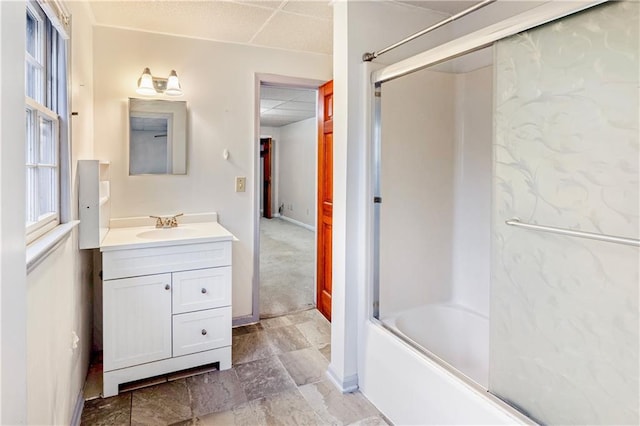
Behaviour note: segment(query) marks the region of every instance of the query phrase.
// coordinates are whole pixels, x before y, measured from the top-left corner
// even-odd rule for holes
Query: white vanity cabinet
[[[171,274],[154,275],[105,281],[103,287],[103,323],[104,361],[105,371],[127,367],[168,358],[172,356],[171,307]]]
[[[218,362],[221,370],[231,368],[231,327],[232,323],[231,300],[231,240],[213,242],[152,246],[103,247],[103,297],[104,397],[116,395],[120,384],[207,364]]]

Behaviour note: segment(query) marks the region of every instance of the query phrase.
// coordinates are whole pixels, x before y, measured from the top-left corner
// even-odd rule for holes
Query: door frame
[[[273,152],[274,146],[273,142],[274,140],[272,136],[266,136],[260,135],[260,146],[262,170],[261,176],[262,216],[269,219],[273,217],[272,211],[273,197]],[[268,174],[268,190],[265,186],[267,181],[266,177]],[[263,140],[264,142],[264,148],[263,145]]]
[[[316,90],[327,81],[299,77],[260,73],[255,73],[254,90],[254,125],[253,164],[254,177],[253,188],[261,188],[260,173],[260,108],[261,84],[265,84],[312,89]],[[260,297],[260,194],[260,190],[253,190],[253,231],[254,243],[253,254],[254,261],[252,283],[252,315],[234,319],[233,325],[239,325],[258,322],[260,318],[259,305]],[[314,268],[314,304],[316,299],[316,268]],[[317,247],[317,229],[314,241],[314,247]],[[316,171],[315,195],[317,193],[317,169]]]

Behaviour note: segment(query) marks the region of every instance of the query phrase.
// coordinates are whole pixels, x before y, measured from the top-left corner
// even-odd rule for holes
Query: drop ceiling
[[[333,0],[282,0],[278,1],[208,0],[158,0],[154,1],[142,0],[89,0],[96,25],[145,31],[257,46],[318,53],[323,54],[332,54],[333,32]],[[396,0],[397,3],[430,9],[446,15],[454,14],[469,7],[479,1],[433,0]]]
[[[329,1],[259,1],[199,0],[118,1],[105,1],[91,0],[90,4],[95,18],[96,25],[131,29],[264,47],[328,54],[332,54],[333,10]]]
[[[260,114],[260,123],[261,127],[280,127],[317,116],[316,115],[316,90],[261,85]]]
[[[333,0],[281,0],[277,1],[209,0],[114,0],[89,0],[96,25],[137,30],[249,45],[332,55],[333,31]],[[261,126],[278,127],[315,116],[316,106],[316,90],[275,87],[263,87],[261,99]],[[479,1],[438,0],[396,1],[405,5],[430,9],[447,16],[465,9]]]

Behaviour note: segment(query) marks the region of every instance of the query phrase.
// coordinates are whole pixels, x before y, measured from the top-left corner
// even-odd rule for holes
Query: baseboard
[[[274,218],[278,218],[282,216],[280,213],[276,213],[271,216]]]
[[[232,326],[235,327],[244,325],[253,324],[259,322],[259,315],[257,316],[252,315],[248,315],[246,316],[238,317],[232,319]]]
[[[283,215],[279,215],[280,219],[284,220],[291,223],[302,227],[311,231],[315,232],[315,227],[296,220]]]
[[[79,394],[77,398],[70,424],[72,426],[80,426],[81,422],[82,413],[84,405],[84,385],[80,390]]]
[[[349,393],[354,392],[358,390],[358,378],[357,374],[355,374],[348,376],[343,379],[338,378],[338,377],[334,372],[330,365],[326,373],[326,375],[333,384],[343,393]]]

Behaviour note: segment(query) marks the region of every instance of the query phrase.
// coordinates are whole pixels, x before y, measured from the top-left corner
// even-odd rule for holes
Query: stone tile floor
[[[233,368],[225,371],[211,371],[187,377],[176,375],[161,379],[159,384],[121,392],[117,397],[92,399],[85,402],[81,423],[87,425],[330,425],[385,426],[387,422],[374,406],[360,393],[342,394],[328,380],[325,375],[330,355],[330,325],[316,309],[264,320],[257,324],[235,328],[233,332]],[[89,375],[95,377],[97,369],[93,367]]]

